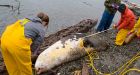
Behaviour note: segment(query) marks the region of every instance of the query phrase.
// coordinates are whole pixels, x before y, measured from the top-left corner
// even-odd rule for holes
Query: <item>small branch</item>
[[[14,13],[17,9],[17,13],[20,14],[20,8],[21,4],[19,0],[15,0],[15,2],[19,3],[18,4],[17,8],[14,10],[13,9]]]
[[[12,8],[13,10],[13,6],[11,5],[0,5],[0,6],[5,7]]]

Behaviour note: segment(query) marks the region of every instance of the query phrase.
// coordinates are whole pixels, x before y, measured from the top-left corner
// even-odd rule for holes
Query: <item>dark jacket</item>
[[[36,51],[41,44],[43,43],[45,35],[45,29],[43,25],[41,24],[41,20],[39,18],[35,17],[33,18],[27,18],[31,21],[25,25],[25,30],[24,28],[25,32],[25,36],[28,38],[31,38],[33,43],[32,42],[31,49],[32,51]]]
[[[112,3],[113,4],[119,5],[121,2],[121,0],[105,0],[104,4],[105,6],[105,10],[107,10],[112,14],[116,13],[117,9],[115,9],[112,7]]]

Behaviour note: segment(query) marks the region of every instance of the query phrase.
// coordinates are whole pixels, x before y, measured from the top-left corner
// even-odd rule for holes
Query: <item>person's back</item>
[[[31,38],[33,42],[31,46],[32,51],[34,52],[39,45],[41,45],[41,44],[43,41],[45,34],[45,29],[43,25],[41,25],[41,19],[37,18],[39,17],[36,17],[32,18],[27,18],[31,21],[29,22],[25,25],[25,30],[24,28],[25,32],[26,33],[24,33],[27,38]]]
[[[133,28],[136,21],[136,17],[132,11],[126,6],[125,10],[122,14],[121,12],[121,18],[118,24],[118,29],[122,29],[123,28],[128,29],[132,29]]]

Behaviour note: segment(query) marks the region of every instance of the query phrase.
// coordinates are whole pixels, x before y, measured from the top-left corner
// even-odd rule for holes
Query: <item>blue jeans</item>
[[[112,14],[107,10],[105,9],[103,14],[102,17],[102,18],[97,28],[97,31],[101,31],[109,29],[110,26],[114,17],[115,13],[113,14]]]

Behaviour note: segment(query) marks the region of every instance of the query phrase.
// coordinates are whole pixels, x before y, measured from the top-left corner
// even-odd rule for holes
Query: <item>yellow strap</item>
[[[84,47],[84,42],[83,44],[84,39],[82,38],[79,39],[80,43],[79,46],[82,47]]]
[[[21,20],[20,19],[20,24],[23,26],[31,20],[25,18]]]

